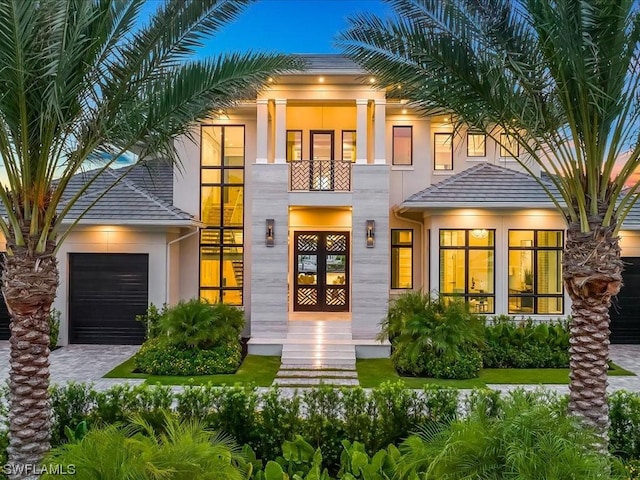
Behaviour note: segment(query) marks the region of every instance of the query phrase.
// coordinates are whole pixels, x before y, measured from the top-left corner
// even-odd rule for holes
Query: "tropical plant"
[[[477,478],[495,479],[518,478],[533,480],[611,479],[611,466],[607,455],[592,449],[593,443],[597,438],[593,432],[583,427],[576,418],[565,414],[564,405],[556,399],[534,392],[515,391],[502,402],[500,412],[495,416],[490,415],[483,402],[478,403],[466,418],[454,421],[449,424],[421,428],[419,434],[408,438],[399,448],[403,454],[397,467],[396,478],[414,478],[451,480]]]
[[[640,161],[638,85],[640,81],[640,4],[632,0],[611,1],[595,0],[524,1],[494,0],[479,2],[468,0],[387,0],[397,15],[386,20],[367,13],[353,17],[339,40],[346,53],[376,77],[379,85],[410,101],[424,114],[447,114],[456,123],[483,132],[500,143],[500,132],[507,132],[525,153],[518,161],[531,174],[534,165],[548,174],[549,183],[540,182],[567,222],[567,235],[563,259],[563,280],[572,301],[570,409],[598,428],[604,439],[608,424],[606,393],[610,299],[621,289],[623,264],[620,258],[619,227],[638,197],[639,182],[625,189]]]
[[[88,430],[79,441],[65,444],[51,451],[45,458],[45,464],[73,466],[78,478],[96,478],[118,480],[139,480],[169,478],[176,480],[196,478],[206,480],[240,480],[246,478],[246,462],[233,442],[228,438],[205,429],[197,420],[179,421],[175,415],[165,412],[161,428],[157,430],[139,415],[134,415],[126,427],[114,425]],[[66,475],[46,474],[43,479],[64,478]]]
[[[225,108],[244,98],[252,98],[269,77],[299,65],[286,56],[261,54],[226,54],[215,59],[189,60],[207,37],[217,32],[242,12],[252,0],[166,0],[161,4],[153,2],[156,9],[147,22],[142,16],[149,4],[143,0],[0,0],[0,85],[0,152],[6,177],[0,185],[0,201],[4,209],[0,224],[8,248],[4,257],[3,294],[11,314],[10,405],[10,464],[37,464],[49,447],[50,415],[47,398],[48,378],[48,315],[59,283],[55,252],[69,231],[62,227],[73,207],[97,178],[106,179],[102,172],[133,147],[141,160],[151,157],[177,159],[173,139],[179,135],[191,135],[193,122],[206,117],[214,109]],[[72,178],[95,154],[112,159],[88,176],[84,185],[72,195],[64,195]]]
[[[482,360],[479,350],[484,340],[484,318],[471,313],[467,304],[460,300],[418,292],[407,292],[392,301],[386,317],[382,323],[380,338],[390,338],[392,345],[392,360],[398,371],[405,374],[444,378],[469,378],[477,376],[482,364]]]
[[[160,318],[158,332],[158,336],[165,336],[173,344],[190,348],[198,348],[205,349],[215,347],[231,340],[239,341],[239,337],[244,327],[244,313],[236,307],[222,303],[212,304],[200,299],[193,299],[188,301],[181,301],[173,307],[168,308]]]

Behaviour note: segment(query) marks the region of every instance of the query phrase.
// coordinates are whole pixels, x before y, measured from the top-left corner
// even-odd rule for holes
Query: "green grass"
[[[193,376],[188,377],[182,376],[161,376],[138,373],[133,373],[134,365],[132,357],[116,367],[104,376],[104,378],[134,378],[145,379],[145,383],[150,384],[177,385],[205,385],[211,383],[212,385],[254,384],[258,386],[271,386],[280,365],[280,357],[274,356],[264,356],[248,355],[235,374],[228,374]]]
[[[488,384],[568,384],[569,378],[569,369],[485,369],[481,370],[479,378],[464,380],[451,380],[417,377],[401,377],[395,370],[390,359],[384,359],[361,359],[357,361],[357,368],[360,385],[365,388],[374,388],[387,381],[394,381],[402,380],[408,388],[421,388],[426,384],[432,384],[464,389],[469,388],[484,387]],[[634,374],[612,363],[609,372],[609,376],[625,376]]]

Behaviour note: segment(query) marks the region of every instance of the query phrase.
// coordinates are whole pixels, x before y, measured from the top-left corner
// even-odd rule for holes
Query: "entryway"
[[[294,236],[294,294],[293,311],[328,312],[349,312],[349,232],[309,231],[295,231]]]

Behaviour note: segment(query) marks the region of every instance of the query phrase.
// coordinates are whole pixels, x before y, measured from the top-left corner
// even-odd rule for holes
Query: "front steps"
[[[273,385],[292,387],[316,386],[322,384],[338,386],[358,386],[356,367],[356,351],[352,336],[350,321],[323,320],[317,321],[309,321],[302,320],[289,322],[287,337],[282,346],[281,366]]]

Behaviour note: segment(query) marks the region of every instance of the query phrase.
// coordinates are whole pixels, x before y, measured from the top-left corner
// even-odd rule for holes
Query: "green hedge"
[[[186,348],[180,345],[176,345],[163,338],[154,338],[145,342],[134,357],[135,368],[138,372],[157,375],[166,375],[189,376],[234,373],[238,368],[241,362],[241,346],[237,340],[228,340],[224,343],[210,349]]]

